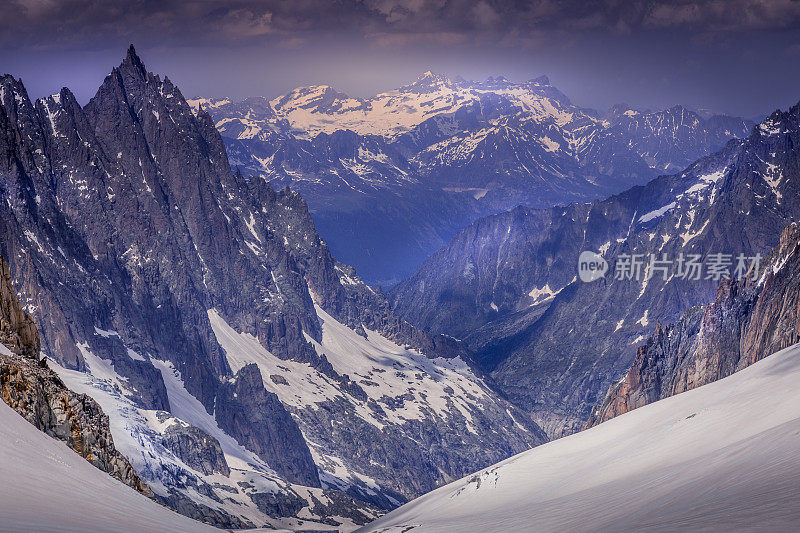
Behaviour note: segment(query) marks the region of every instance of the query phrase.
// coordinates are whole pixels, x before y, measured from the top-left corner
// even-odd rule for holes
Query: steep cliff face
[[[0,398],[39,430],[61,441],[96,467],[145,495],[153,497],[152,491],[136,474],[128,460],[115,449],[108,418],[92,398],[69,390],[44,361],[39,359],[39,335],[30,315],[23,310],[12,288],[8,266],[0,256]]]
[[[38,358],[40,347],[40,337],[32,318],[21,306],[11,285],[9,267],[4,258],[0,257],[0,341],[7,349],[18,355]]]
[[[638,349],[632,366],[620,380],[611,386],[604,400],[593,411],[586,427],[593,426],[642,406],[724,378],[782,349],[800,342],[800,228],[792,223],[781,235],[780,244],[764,259],[762,275],[738,280],[726,280],[719,286],[716,298],[712,303],[688,310],[678,321],[663,328],[659,325],[654,334]]]
[[[431,336],[394,316],[383,293],[364,284],[352,268],[337,261],[317,233],[304,200],[293,190],[276,191],[262,178],[249,179],[231,169],[221,137],[204,111],[191,108],[170,80],[148,73],[132,47],[122,63],[107,76],[97,93],[83,109],[68,90],[32,103],[19,79],[0,77],[0,252],[6,254],[22,304],[41,326],[41,350],[68,386],[95,398],[112,419],[115,440],[159,498],[180,512],[226,527],[249,525],[285,527],[284,518],[300,529],[339,517],[343,528],[363,520],[456,477],[541,443],[547,438],[525,414],[511,406],[473,366],[461,344],[445,336]],[[217,442],[229,466],[228,476],[215,448]]]
[[[239,370],[232,381],[222,386],[216,404],[222,414],[217,418],[221,428],[231,435],[235,435],[238,442],[243,446],[251,450],[282,472],[287,481],[320,486],[319,477],[308,479],[306,472],[316,472],[316,467],[310,453],[304,453],[303,448],[293,448],[294,442],[303,442],[302,434],[275,394],[266,391],[257,365],[251,364]]]
[[[149,360],[151,356],[170,361],[181,374],[187,389],[211,412],[220,382],[231,372],[207,320],[206,310],[223,301],[227,316],[242,329],[252,331],[279,356],[320,360],[302,334],[321,335],[306,286],[279,238],[269,235],[262,209],[278,197],[267,185],[249,187],[241,175],[230,172],[223,143],[206,114],[193,115],[176,86],[147,72],[132,47],[123,62],[107,76],[94,98],[82,109],[68,89],[32,104],[20,82],[9,76],[2,77],[3,162],[2,183],[9,199],[2,208],[5,236],[0,246],[10,259],[24,303],[42,326],[42,350],[68,369],[87,370],[87,353],[110,362],[126,390],[142,409],[171,410],[162,376]],[[281,452],[306,454],[306,465],[313,465],[307,444],[299,437]],[[309,466],[302,477],[310,485],[319,484],[316,468]]]

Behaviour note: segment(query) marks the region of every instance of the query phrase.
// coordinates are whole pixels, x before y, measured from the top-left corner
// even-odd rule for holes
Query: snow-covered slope
[[[522,83],[513,83],[503,78],[491,78],[483,82],[469,82],[459,79],[452,80],[444,76],[427,71],[411,84],[365,99],[350,97],[326,85],[302,86],[270,102],[279,117],[287,119],[295,129],[310,137],[322,132],[329,133],[342,129],[349,129],[363,135],[370,134],[392,137],[406,132],[433,116],[454,112],[469,105],[486,103],[489,98],[493,103],[526,111],[542,120],[552,119],[561,126],[574,120],[574,110],[566,97],[550,86],[548,79],[542,78]]]
[[[74,532],[88,533],[113,531],[118,532],[219,532],[219,530],[180,515],[152,501],[99,470],[60,442],[39,431],[4,403],[0,401],[0,530],[19,532],[31,531]]]
[[[365,337],[341,323],[317,305],[323,333],[321,343],[306,335],[315,350],[329,362],[335,374],[304,362],[280,359],[266,349],[251,335],[238,332],[214,309],[207,311],[213,330],[234,373],[251,364],[258,365],[265,388],[277,396],[294,416],[314,456],[324,486],[344,490],[366,501],[388,501],[390,506],[396,506],[412,492],[402,487],[412,485],[418,495],[455,477],[441,475],[446,458],[453,455],[460,475],[467,472],[463,465],[476,461],[485,462],[488,455],[501,449],[507,457],[513,448],[524,448],[541,441],[541,433],[508,404],[498,399],[484,381],[460,358],[427,357],[418,351],[396,344],[380,334],[365,327]],[[391,468],[398,461],[412,462],[414,468]],[[360,443],[370,443],[374,448],[365,453]],[[491,449],[482,449],[474,442],[483,442]],[[347,380],[333,379],[335,375],[343,376]]]
[[[398,533],[544,531],[796,531],[800,518],[800,395],[800,345],[795,345],[720,381],[644,407],[583,432],[546,444],[419,498],[359,531],[365,532]]]
[[[66,369],[51,359],[48,363],[72,390],[89,395],[97,401],[108,415],[115,444],[152,488],[165,501],[172,502],[184,495],[212,510],[241,519],[242,523],[268,527],[311,530],[329,526],[323,519],[329,516],[339,516],[343,532],[356,528],[350,518],[341,515],[350,512],[332,505],[329,491],[285,482],[255,454],[242,446],[220,428],[217,422],[187,390],[179,371],[168,361],[151,360],[164,377],[172,412],[141,409],[123,392],[126,388],[126,379],[118,374],[111,363],[98,357],[84,347],[83,352],[89,372]],[[194,464],[188,464],[165,444],[165,438],[174,430],[174,426],[195,427],[218,441],[226,464],[230,467],[228,472],[204,472]],[[268,502],[281,500],[297,507],[296,518],[281,517]],[[364,508],[365,517],[371,512]],[[197,450],[199,456],[204,450]]]

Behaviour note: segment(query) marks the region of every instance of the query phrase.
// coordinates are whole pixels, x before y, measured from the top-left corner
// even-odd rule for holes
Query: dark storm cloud
[[[800,22],[800,3],[789,0],[662,1],[628,2],[616,0],[594,1],[390,0],[349,0],[243,1],[223,2],[214,0],[176,1],[137,0],[126,2],[106,2],[95,0],[9,0],[0,6],[0,42],[3,46],[84,47],[134,39],[144,39],[162,44],[195,45],[199,44],[230,45],[277,41],[296,47],[306,38],[328,33],[362,38],[379,45],[409,45],[427,41],[444,45],[483,44],[489,43],[512,46],[534,44],[542,37],[556,35],[575,38],[575,33],[631,35],[670,31],[705,38],[740,32],[761,32],[795,30]]]
[[[622,101],[642,107],[661,108],[674,104],[695,105],[750,117],[796,103],[800,96],[800,71],[792,67],[800,54],[800,2],[783,0],[640,1],[602,0],[529,1],[461,0],[297,0],[293,1],[143,0],[112,2],[97,0],[0,0],[0,71],[23,76],[31,94],[39,96],[57,91],[65,83],[85,101],[132,42],[153,71],[169,74],[188,94],[239,97],[259,94],[273,97],[303,83],[327,83],[359,97],[406,83],[428,68],[473,79],[502,74],[517,81],[546,74],[578,104],[600,108]]]

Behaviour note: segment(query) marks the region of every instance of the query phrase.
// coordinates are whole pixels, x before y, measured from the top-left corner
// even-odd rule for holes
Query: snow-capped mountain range
[[[426,72],[414,82],[370,98],[353,98],[325,85],[301,87],[270,101],[260,96],[235,103],[229,99],[189,99],[190,106],[208,111],[224,139],[233,164],[247,174],[261,174],[278,187],[289,185],[306,197],[320,232],[342,259],[356,266],[371,281],[393,283],[408,274],[426,257],[461,228],[481,216],[523,205],[544,207],[576,201],[591,201],[645,182],[663,172],[677,170],[750,130],[751,122],[723,115],[705,118],[680,106],[659,112],[642,112],[618,105],[606,115],[576,106],[544,77],[517,84],[502,77],[473,82]],[[363,227],[398,227],[398,238],[387,244]]]
[[[778,245],[782,229],[800,216],[796,141],[800,134],[800,105],[785,111],[776,111],[741,140],[731,140],[722,150],[700,159],[680,173],[662,176],[641,187],[635,187],[605,200],[543,210],[520,208],[477,221],[428,259],[416,273],[391,291],[394,309],[400,316],[423,328],[462,339],[500,386],[519,405],[527,407],[552,438],[581,429],[608,389],[631,366],[637,346],[660,324],[675,322],[689,307],[713,301],[718,283],[703,272],[699,280],[659,275],[634,279],[615,279],[616,259],[634,254],[649,260],[651,254],[676,261],[680,254],[699,254],[703,261],[713,254],[756,256]],[[586,284],[577,279],[579,254],[587,250],[602,254],[611,270],[601,281]]]
[[[653,114],[617,107],[605,116],[576,107],[543,77],[520,85],[497,77],[478,83],[425,74],[417,82],[371,99],[353,99],[324,86],[296,90],[278,99],[186,101],[173,82],[148,72],[132,46],[85,107],[67,90],[33,102],[18,78],[0,76],[0,257],[0,387],[4,401],[39,429],[108,474],[101,479],[78,466],[76,478],[101,487],[113,477],[129,486],[132,497],[110,488],[113,511],[148,512],[147,497],[197,520],[221,527],[351,531],[422,494],[582,427],[593,413],[605,419],[670,394],[631,386],[638,376],[682,382],[680,373],[664,371],[674,353],[653,351],[654,369],[633,358],[636,345],[689,307],[714,299],[717,281],[662,278],[577,282],[575,266],[581,250],[597,250],[613,265],[631,253],[765,253],[800,210],[797,186],[800,106],[774,114],[738,140],[747,123],[728,117],[705,118],[679,107]],[[534,204],[480,219],[461,231],[388,297],[329,249],[317,226],[357,259],[374,252],[373,273],[412,267],[424,250],[479,215],[509,207],[509,202]],[[788,302],[779,328],[760,327],[755,339],[772,350],[794,340],[795,300],[780,299],[797,266],[781,253],[771,256],[768,306]],[[522,494],[519,505],[537,504],[516,480],[544,464],[550,449],[578,478],[597,465],[575,461],[569,444],[511,458],[506,465],[525,463],[503,494]],[[421,499],[418,510],[442,495],[477,528],[473,512],[494,498],[458,499],[489,484],[502,466]],[[389,528],[429,527],[423,513],[408,521],[408,506],[385,521]],[[725,147],[676,172],[630,187],[726,141]],[[624,422],[611,421],[638,451],[642,443]],[[10,455],[38,469],[42,463],[13,445]],[[689,412],[699,404],[673,399],[672,407]],[[702,430],[693,425],[680,438],[693,443]],[[172,522],[160,513],[145,528]],[[20,421],[1,409],[0,416],[15,428]],[[741,446],[737,439],[722,439],[712,446]],[[708,371],[692,383],[726,376]],[[733,375],[740,389],[761,389]],[[692,320],[671,331],[694,332]],[[546,474],[536,491],[551,492]],[[665,433],[674,419],[649,429]],[[628,414],[636,428],[647,415]],[[190,523],[176,519],[174,528],[192,530]],[[42,491],[41,484],[24,483],[25,491]],[[669,441],[663,456],[678,460]],[[704,420],[714,426],[731,413]],[[563,485],[570,497],[582,487]],[[595,449],[589,436],[578,447]],[[783,337],[762,339],[772,329]],[[618,446],[620,461],[631,455]]]
[[[494,390],[457,340],[428,334],[394,317],[384,293],[363,283],[353,268],[335,259],[316,231],[304,200],[293,190],[275,191],[264,179],[248,179],[231,169],[223,141],[207,113],[191,108],[171,80],[149,73],[132,46],[123,62],[111,71],[87,106],[80,106],[69,90],[32,102],[21,81],[7,75],[0,78],[0,252],[7,259],[14,289],[41,332],[41,352],[66,386],[93,397],[109,417],[112,438],[158,501],[185,515],[223,527],[353,528],[421,493],[546,440],[540,428]]]
[[[452,80],[442,75],[427,71],[415,81],[396,90],[382,93],[370,98],[352,98],[326,85],[300,87],[270,102],[278,115],[286,119],[299,134],[311,138],[320,133],[332,133],[346,128],[361,135],[377,135],[391,139],[410,131],[432,117],[453,113],[464,107],[488,106],[510,109],[514,107],[542,120],[552,119],[561,126],[574,121],[572,107],[563,95],[551,87],[547,78],[543,77],[520,84],[513,83],[502,77],[489,79],[484,82],[468,82],[462,79]]]

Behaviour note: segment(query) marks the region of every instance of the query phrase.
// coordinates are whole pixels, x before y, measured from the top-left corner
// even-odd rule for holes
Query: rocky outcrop
[[[94,400],[83,394],[77,394],[66,388],[56,374],[46,366],[45,360],[40,361],[22,356],[0,354],[0,397],[10,406],[37,428],[50,436],[63,441],[74,451],[98,468],[145,495],[152,497],[152,491],[136,474],[127,459],[116,451],[110,431],[108,418]]]
[[[52,437],[64,442],[74,451],[101,470],[147,496],[152,497],[153,493],[147,485],[141,481],[126,458],[116,451],[110,430],[108,418],[93,399],[83,394],[78,394],[66,388],[56,373],[48,368],[45,360],[39,360],[39,335],[31,317],[21,307],[11,285],[8,267],[4,259],[0,256],[0,398],[38,429]]]
[[[316,466],[302,434],[276,395],[265,390],[259,367],[253,363],[240,369],[233,379],[222,385],[217,401],[216,417],[220,427],[233,437],[242,445],[251,450],[281,473],[288,481],[314,487],[321,486]]]
[[[198,503],[183,493],[173,490],[167,495],[156,495],[156,500],[162,504],[187,517],[222,528],[230,530],[249,529],[254,528],[254,523],[211,508],[207,506]],[[203,486],[190,486],[194,490],[200,490],[202,494],[213,498],[213,493],[203,490]]]
[[[40,340],[38,331],[30,315],[23,310],[10,282],[11,278],[8,265],[4,259],[0,256],[0,343],[18,355],[38,358],[40,347]]]
[[[165,429],[162,441],[163,445],[189,466],[207,475],[218,473],[228,477],[230,469],[217,439],[196,427],[175,421]],[[162,414],[168,416],[167,412]]]
[[[632,366],[618,382],[611,386],[604,400],[594,409],[586,427],[593,426],[642,406],[724,378],[774,353],[800,341],[800,228],[792,223],[781,235],[780,243],[763,262],[763,274],[739,280],[727,280],[720,284],[716,299],[711,303],[688,310],[679,321],[664,327],[657,327],[656,332],[638,349]]]
[[[281,493],[255,493],[250,495],[251,500],[254,502],[258,509],[270,517],[277,518],[288,516],[295,516],[305,505],[305,500],[293,494]]]

